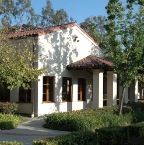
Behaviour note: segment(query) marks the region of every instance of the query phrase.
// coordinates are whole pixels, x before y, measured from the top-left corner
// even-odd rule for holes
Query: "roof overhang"
[[[87,69],[98,69],[107,70],[111,70],[109,71],[113,70],[113,66],[112,62],[107,60],[103,58],[98,57],[93,55],[90,55],[80,60],[75,62],[68,65],[67,66],[66,68],[69,70],[74,69],[82,70]]]

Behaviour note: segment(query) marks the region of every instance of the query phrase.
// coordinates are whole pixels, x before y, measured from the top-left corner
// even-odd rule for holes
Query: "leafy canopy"
[[[34,47],[34,38],[12,39],[8,39],[8,35],[7,35],[1,31],[0,34],[0,56],[1,54],[0,61],[0,83],[3,84],[7,84],[8,88],[11,89],[15,87],[19,87],[21,86],[26,89],[29,87],[28,85],[28,81],[29,82],[37,80],[37,76],[41,75],[43,73],[44,69],[39,69],[35,66],[33,65],[37,62],[37,58],[35,54]]]
[[[144,46],[144,36],[143,38],[144,27],[143,23],[144,19],[144,13],[143,4],[139,5],[139,2],[129,0],[125,6],[123,6],[120,0],[109,0],[109,2],[106,8],[107,9],[108,19],[108,23],[105,27],[109,36],[110,36],[108,40],[109,46],[106,51],[106,53],[110,56],[114,66],[114,71],[117,73],[123,87],[128,87],[134,79],[137,74],[138,76],[138,70],[142,69],[142,65],[144,57],[143,58]],[[138,11],[136,13],[135,11],[135,7],[138,7]]]

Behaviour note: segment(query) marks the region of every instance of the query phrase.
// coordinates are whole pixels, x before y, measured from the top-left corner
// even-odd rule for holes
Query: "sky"
[[[89,17],[90,16],[97,16],[101,15],[102,16],[106,16],[106,12],[105,8],[106,4],[107,6],[108,0],[51,0],[52,4],[52,6],[54,9],[55,10],[63,9],[68,13],[69,17],[71,17],[79,24],[85,20],[85,18]],[[41,12],[41,8],[45,6],[45,1],[47,0],[31,0],[33,6],[37,14]]]

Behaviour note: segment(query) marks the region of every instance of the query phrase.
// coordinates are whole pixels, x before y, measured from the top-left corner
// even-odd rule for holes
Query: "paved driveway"
[[[59,131],[46,129],[42,127],[43,123],[43,119],[41,118],[35,118],[31,119],[31,120],[21,124],[15,129],[9,130],[0,130],[0,141],[19,141],[23,143],[25,144],[23,145],[32,145],[32,141],[35,140],[44,138],[57,136],[60,135],[67,134],[68,132],[63,131]]]

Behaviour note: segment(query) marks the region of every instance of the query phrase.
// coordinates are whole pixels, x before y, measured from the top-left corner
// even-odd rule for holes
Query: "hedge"
[[[33,141],[33,145],[143,145],[144,143],[144,122],[140,122],[142,123],[134,124],[129,126],[125,126],[119,127],[121,126],[110,127],[98,129],[96,129],[96,132],[85,131],[81,132],[77,132],[62,136],[51,138],[41,140]]]
[[[21,121],[21,117],[16,115],[10,114],[0,114],[0,129],[3,130],[13,129],[17,127],[17,126]]]
[[[0,113],[6,114],[10,114],[15,113],[18,109],[18,104],[10,102],[0,102]]]
[[[4,141],[0,141],[0,145],[23,145],[23,143],[14,141],[12,142]]]
[[[116,114],[117,106],[113,107],[107,107],[103,109],[87,109],[78,111],[59,113],[55,113],[48,115],[44,117],[45,123],[44,127],[51,129],[67,131],[81,131],[92,130],[104,127],[113,126],[119,126],[131,124],[131,123],[133,120],[133,119],[130,113],[119,116]]]

